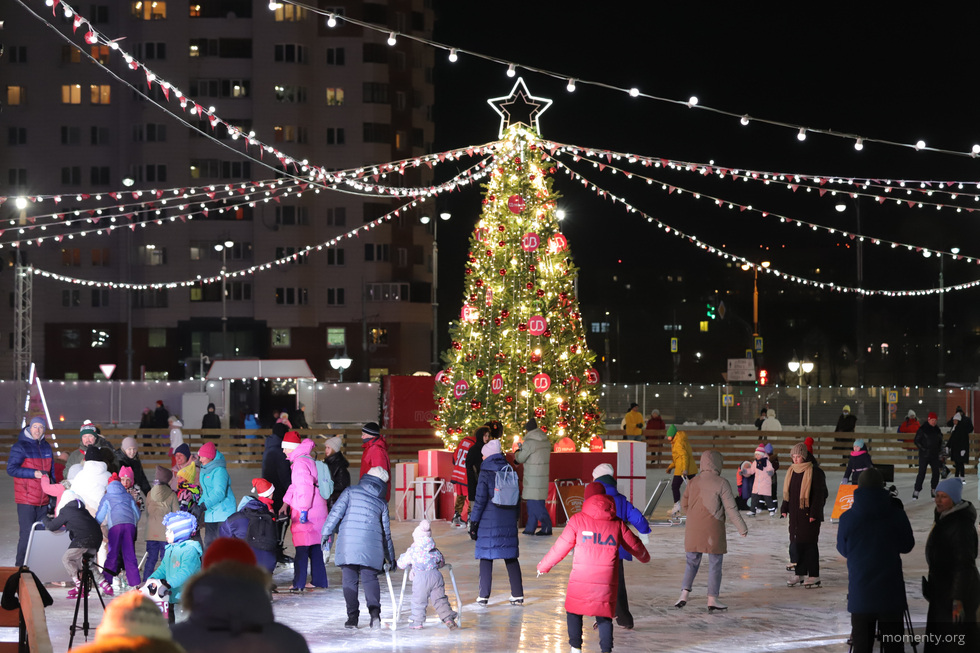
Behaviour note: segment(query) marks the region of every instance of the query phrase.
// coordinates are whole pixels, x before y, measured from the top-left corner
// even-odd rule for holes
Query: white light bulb
[[[568,82],[566,87],[569,92],[574,92],[576,88],[575,79],[571,78],[569,78]]]
[[[922,149],[926,147],[926,143],[922,140],[920,140],[916,142],[915,147],[917,151]]]
[[[508,77],[514,77],[516,73],[515,66],[514,64],[509,64],[508,68],[507,73],[506,73]]]
[[[17,209],[25,209],[27,205],[27,200],[22,197],[18,197],[15,201],[15,205]]]
[[[639,89],[635,87],[634,87],[629,90],[629,95],[632,97],[638,97],[639,93]]]
[[[457,49],[453,48],[450,51],[450,52],[448,57],[449,61],[455,63],[458,59]]]
[[[334,14],[329,14],[327,20],[327,26],[332,28],[336,26],[337,22],[336,18]]]
[[[749,116],[747,115],[743,115],[740,120],[741,125],[746,126],[749,124]]]
[[[280,3],[274,0],[269,2],[268,6],[271,11],[274,11],[282,6]]]
[[[972,150],[971,150],[974,155],[980,154],[980,144],[975,144],[972,146]]]
[[[863,139],[858,137],[854,145],[854,149],[858,151],[864,150],[863,149]]]
[[[697,96],[691,96],[688,101],[688,107],[692,107],[697,105],[698,104],[698,100]]]
[[[798,140],[803,142],[806,138],[806,129],[804,128],[800,128],[799,132],[797,135]]]
[[[395,32],[390,32],[388,37],[387,42],[389,46],[393,46],[395,45],[397,41],[396,37]]]

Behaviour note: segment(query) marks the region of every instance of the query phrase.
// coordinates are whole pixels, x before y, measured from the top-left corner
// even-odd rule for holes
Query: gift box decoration
[[[414,480],[415,502],[415,519],[420,520],[425,519],[434,521],[437,517],[437,506],[436,493],[441,487],[439,479],[428,477],[419,477]]]
[[[418,454],[418,476],[425,477],[439,478],[448,480],[452,478],[453,462],[453,451],[441,450],[427,449],[429,450],[420,450]]]
[[[395,468],[395,504],[394,515],[397,520],[415,520],[415,480],[418,475],[418,463],[396,463]]]
[[[629,441],[610,441],[606,443],[607,449],[616,454],[616,467],[617,488],[629,501],[642,510],[647,499],[646,486],[647,477],[646,470],[647,444],[643,442]]]

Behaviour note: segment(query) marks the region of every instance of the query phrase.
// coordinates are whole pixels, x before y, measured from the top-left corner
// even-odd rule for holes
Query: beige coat
[[[721,476],[723,457],[718,450],[706,450],[701,457],[700,473],[688,482],[687,491],[682,495],[681,506],[687,516],[685,531],[685,551],[712,554],[727,554],[726,517],[731,520],[741,535],[747,534],[747,527],[737,508],[729,481]]]

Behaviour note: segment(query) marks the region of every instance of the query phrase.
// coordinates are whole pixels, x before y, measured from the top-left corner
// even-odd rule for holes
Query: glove
[[[645,545],[649,545],[650,541],[650,539],[649,534],[643,533],[639,533],[638,536],[641,542]]]
[[[386,560],[383,564],[383,571],[387,573],[391,570],[392,566],[390,562]]]
[[[476,541],[478,538],[478,522],[469,522],[468,530],[471,540]]]
[[[300,512],[300,518],[299,522],[300,524],[304,524],[308,523],[308,511],[304,510]]]

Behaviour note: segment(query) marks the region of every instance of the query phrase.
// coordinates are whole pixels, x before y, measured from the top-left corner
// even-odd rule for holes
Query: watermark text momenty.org
[[[943,644],[951,644],[961,646],[965,644],[965,634],[939,633],[934,633],[890,634],[882,633],[880,636],[883,644],[894,643],[909,643],[913,644],[928,643],[936,645]]]

